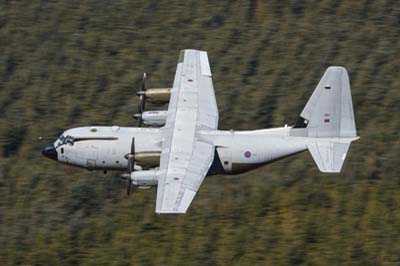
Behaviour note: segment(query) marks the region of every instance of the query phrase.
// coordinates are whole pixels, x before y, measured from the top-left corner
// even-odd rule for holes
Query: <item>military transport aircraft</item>
[[[320,171],[327,173],[339,173],[341,169],[351,142],[359,138],[356,133],[349,79],[346,69],[342,67],[329,67],[326,71],[294,125],[277,128],[246,131],[218,130],[218,110],[212,82],[212,78],[207,52],[192,50],[181,50],[172,88],[146,89],[146,77],[144,73],[142,89],[136,94],[140,97],[139,112],[133,116],[138,119],[139,127],[93,126],[74,128],[65,131],[54,143],[46,145],[42,151],[43,155],[60,162],[93,170],[122,170],[127,180],[127,193],[130,194],[132,185],[141,188],[157,187],[156,213],[186,213],[205,176],[219,174],[235,174],[250,170],[272,161],[307,150],[310,152]],[[146,100],[158,103],[169,103],[167,111],[144,111]],[[153,127],[141,128],[142,123]]]

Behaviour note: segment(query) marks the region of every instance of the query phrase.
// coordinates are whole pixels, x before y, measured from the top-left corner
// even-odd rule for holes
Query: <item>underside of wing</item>
[[[196,141],[192,154],[188,163],[183,165],[175,164],[168,169],[164,178],[159,178],[161,179],[158,184],[156,210],[157,213],[186,213],[186,212],[205,177],[212,163],[214,156],[214,146],[204,142]]]
[[[158,183],[156,213],[185,213],[199,188],[213,160],[215,145],[198,140],[198,130],[217,129],[218,121],[218,111],[216,103],[207,53],[202,51],[192,50],[183,50],[180,54],[168,109],[166,123],[163,129],[163,140],[160,164],[160,175]]]

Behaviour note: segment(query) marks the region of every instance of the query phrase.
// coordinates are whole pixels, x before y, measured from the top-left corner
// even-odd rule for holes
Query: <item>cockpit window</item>
[[[65,144],[73,145],[74,141],[73,137],[69,136],[67,136],[61,135],[58,140],[59,140],[56,146],[57,146],[56,148]]]
[[[70,145],[73,145],[74,141],[74,140],[71,136],[67,136],[65,140],[66,143]]]

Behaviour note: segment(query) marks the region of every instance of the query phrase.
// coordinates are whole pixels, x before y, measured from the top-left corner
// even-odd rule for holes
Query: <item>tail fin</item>
[[[327,172],[338,173],[341,169],[351,142],[358,139],[356,130],[350,88],[349,78],[346,69],[342,67],[329,67],[324,74],[309,100],[301,113],[299,118],[291,130],[291,135],[298,136],[308,137],[307,147],[321,172]]]

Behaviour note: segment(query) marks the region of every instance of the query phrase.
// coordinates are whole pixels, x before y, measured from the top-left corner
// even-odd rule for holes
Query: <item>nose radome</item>
[[[43,146],[42,153],[42,154],[48,158],[55,160],[56,160],[58,159],[58,155],[56,149],[53,144],[49,144],[44,147]]]

